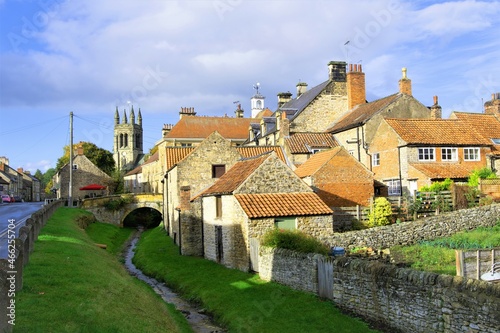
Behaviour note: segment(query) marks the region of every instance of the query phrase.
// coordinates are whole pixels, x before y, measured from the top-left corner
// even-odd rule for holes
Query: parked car
[[[12,202],[23,202],[22,198],[19,196],[13,196],[14,201]]]
[[[12,198],[8,195],[1,195],[1,198],[2,202],[9,202],[7,203],[13,202]]]

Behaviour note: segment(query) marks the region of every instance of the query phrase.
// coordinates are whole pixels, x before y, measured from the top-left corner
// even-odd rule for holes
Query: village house
[[[23,176],[23,188],[21,196],[25,201],[41,201],[41,182],[35,177],[27,170],[23,170],[23,168],[18,168],[17,170],[19,174]]]
[[[18,171],[14,169],[9,166],[9,159],[5,157],[0,157],[0,179],[2,179],[2,194],[10,195],[12,197],[21,197],[23,190],[23,176]]]
[[[198,145],[189,147],[171,147],[159,148],[160,156],[164,153],[165,159],[160,158],[160,163],[164,163],[165,172],[163,181],[164,191],[164,221],[166,230],[181,248],[183,254],[202,255],[201,240],[201,226],[198,208],[189,203],[191,197],[210,186],[237,162],[241,158],[259,155],[266,152],[275,151],[279,158],[286,162],[286,157],[280,147],[235,147],[231,141],[227,140],[218,132],[214,132]]]
[[[331,149],[340,146],[331,133],[315,133],[303,132],[305,133],[298,132],[286,136],[283,141],[282,145],[286,153],[293,165],[297,167],[304,163],[312,156],[318,152]]]
[[[382,120],[376,131],[370,146],[369,152],[372,157],[372,169],[375,178],[388,186],[389,195],[412,195],[423,186],[449,178],[455,181],[465,181],[473,170],[489,166],[487,156],[492,155],[493,142],[474,129],[467,121],[462,121],[459,114],[456,119],[405,119],[387,118]]]
[[[73,157],[73,161],[64,165],[53,177],[53,185],[57,193],[57,198],[59,199],[64,198],[65,199],[69,197],[69,186],[70,168],[72,168],[72,194],[71,196],[74,200],[83,199],[87,197],[98,196],[108,194],[107,188],[112,182],[112,178],[100,169],[84,155],[83,147],[79,146],[77,149],[77,154]],[[81,190],[79,189],[89,185],[99,185],[88,190]]]
[[[157,151],[149,157],[146,162],[138,166],[124,175],[124,190],[128,193],[163,193],[163,186],[161,182],[163,175],[161,171],[161,166],[159,162],[159,152]]]
[[[252,158],[242,159],[233,166],[210,187],[194,197],[191,201],[200,203],[203,226],[203,250],[205,258],[215,261],[231,268],[235,268],[246,271],[256,267],[252,265],[250,253],[251,243],[260,239],[269,230],[276,227],[283,229],[300,230],[315,237],[328,236],[333,233],[333,222],[331,209],[273,152]]]
[[[376,184],[373,177],[373,173],[357,160],[343,147],[338,147],[317,153],[296,169],[295,173],[309,185],[313,188],[315,192],[329,207],[333,209],[337,207],[369,206],[372,199],[376,192]]]
[[[326,132],[333,134],[338,142],[343,146],[359,161],[363,163],[366,167],[371,168],[372,162],[371,160],[372,156],[368,152],[370,146],[380,122],[384,117],[397,118],[420,119],[441,118],[441,108],[437,102],[437,97],[435,97],[434,104],[431,108],[426,107],[412,96],[411,80],[407,76],[407,70],[403,68],[402,73],[402,77],[399,81],[399,92],[368,103],[359,103],[333,122]],[[349,73],[354,76],[365,76],[360,66],[353,66]],[[358,89],[366,89],[363,87],[359,86]],[[364,79],[359,82],[365,83]]]

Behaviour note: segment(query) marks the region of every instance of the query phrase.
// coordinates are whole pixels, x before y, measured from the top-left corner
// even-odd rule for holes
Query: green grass
[[[116,226],[110,224],[98,223],[93,223],[88,226],[85,230],[89,236],[95,243],[108,245],[107,246],[106,250],[111,254],[117,255],[121,253],[123,245],[128,238],[130,237],[134,230],[130,228],[120,228]]]
[[[324,301],[311,294],[298,291],[276,283],[261,281],[257,275],[229,269],[210,261],[197,257],[179,256],[177,247],[160,227],[145,232],[141,238],[133,262],[147,274],[165,282],[170,286],[183,294],[185,298],[201,303],[229,332],[270,332],[274,333],[285,332],[331,332],[342,333],[377,332],[370,329],[366,323],[343,314],[329,301]]]
[[[145,284],[129,275],[113,254],[97,247],[84,230],[80,229],[74,221],[77,216],[88,213],[78,209],[63,207],[55,212],[41,232],[35,244],[35,250],[30,257],[30,261],[24,270],[24,288],[16,294],[16,324],[13,332],[72,332],[114,332],[190,332],[190,328],[182,315],[171,306],[166,304]],[[104,237],[100,240],[111,245],[115,242]]]
[[[491,228],[481,227],[471,231],[466,231],[458,233],[450,237],[440,238],[430,241],[426,241],[416,245],[410,246],[397,246],[390,249],[391,255],[398,261],[402,261],[408,263],[413,269],[437,273],[439,274],[456,275],[455,249],[487,249],[496,247],[500,247],[500,223]]]

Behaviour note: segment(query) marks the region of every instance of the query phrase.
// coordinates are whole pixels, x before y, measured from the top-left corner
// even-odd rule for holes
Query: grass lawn
[[[16,324],[13,332],[72,332],[114,332],[187,332],[191,331],[183,316],[170,305],[165,304],[147,285],[129,275],[116,258],[120,248],[119,243],[126,238],[125,232],[115,227],[114,233],[108,225],[99,224],[91,227],[93,234],[99,234],[99,240],[92,240],[84,230],[80,229],[74,221],[77,216],[90,213],[78,209],[63,207],[57,210],[42,230],[35,244],[35,249],[24,271],[24,289],[16,294]],[[96,242],[109,244],[108,251],[96,247]]]
[[[273,332],[328,332],[343,333],[378,332],[369,328],[367,324],[357,319],[344,315],[329,301],[324,301],[311,294],[300,292],[279,284],[260,280],[257,275],[229,269],[210,261],[197,257],[179,256],[177,247],[159,226],[142,234],[133,262],[147,274],[165,282],[174,289],[182,293],[185,298],[201,303],[230,332]]]
[[[391,256],[395,257],[397,261],[402,261],[408,263],[413,269],[437,273],[439,274],[456,275],[456,268],[455,249],[460,249],[464,250],[471,249],[486,249],[500,247],[500,223],[491,228],[481,227],[471,231],[466,231],[458,233],[450,237],[440,238],[435,240],[422,242],[418,244],[410,246],[397,246],[390,249]]]

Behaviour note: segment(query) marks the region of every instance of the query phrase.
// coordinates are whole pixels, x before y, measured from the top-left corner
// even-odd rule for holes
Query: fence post
[[[0,259],[0,317],[0,332],[4,332],[9,333],[13,331],[13,326],[8,322],[10,318],[11,311],[12,310],[8,308],[11,307],[11,300],[14,300],[14,298],[8,296],[13,296],[12,292],[15,288],[15,283],[12,279],[9,273],[9,262],[5,259]],[[12,289],[11,286],[11,281],[12,283]]]
[[[455,250],[456,258],[456,275],[459,276],[465,276],[465,263],[464,252],[461,250]]]

